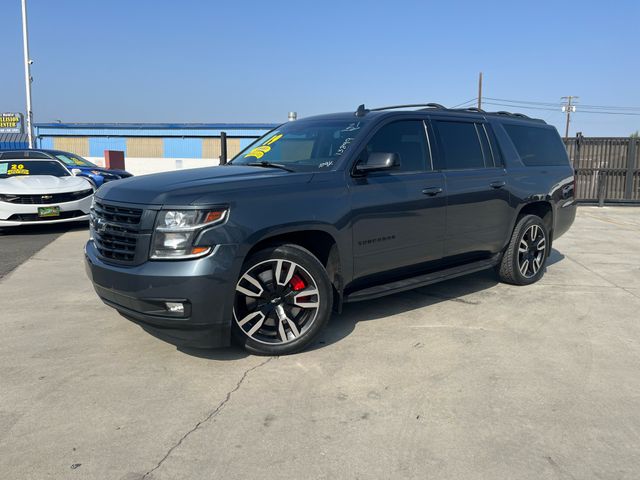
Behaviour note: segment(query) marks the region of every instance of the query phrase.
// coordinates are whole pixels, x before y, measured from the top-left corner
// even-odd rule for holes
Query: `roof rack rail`
[[[505,111],[499,111],[494,113],[498,115],[503,115],[507,116],[516,117],[530,119],[532,118],[522,113],[516,113]]]
[[[436,103],[428,103],[424,104],[408,104],[379,107],[375,108],[367,109],[364,104],[359,105],[355,113],[356,116],[362,116],[366,115],[369,111],[379,111],[395,109],[403,108],[422,107],[427,107],[422,110],[433,109],[447,109],[443,105]]]
[[[464,108],[456,109],[454,110],[465,111],[481,113],[487,113],[486,111],[480,108],[476,107],[468,107]]]
[[[436,103],[428,103],[424,104],[408,104],[380,107],[367,109],[364,104],[359,105],[355,113],[355,116],[360,117],[364,116],[371,111],[380,111],[403,108],[420,107],[424,107],[419,109],[420,111],[424,111],[433,109],[462,112],[472,112],[493,115],[500,115],[521,118],[534,120],[538,120],[521,113],[514,113],[506,111],[488,112],[480,108],[474,107],[451,109],[447,108],[440,104]]]

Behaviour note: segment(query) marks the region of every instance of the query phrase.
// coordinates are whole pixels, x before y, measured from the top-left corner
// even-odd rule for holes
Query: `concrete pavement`
[[[427,478],[450,479],[638,479],[640,467],[640,209],[581,207],[573,229],[557,241],[544,280],[531,287],[515,287],[497,283],[491,271],[369,302],[347,305],[343,314],[334,318],[318,343],[302,354],[277,358],[251,357],[236,349],[184,352],[155,338],[98,302],[82,270],[82,246],[87,232],[77,231],[64,234],[0,281],[3,303],[0,319],[0,472],[3,478],[155,479],[200,478],[347,479]]]
[[[35,253],[53,241],[63,233],[72,230],[88,230],[88,222],[78,222],[76,223],[50,224],[48,225],[29,225],[20,227],[0,228],[0,279],[29,258]]]

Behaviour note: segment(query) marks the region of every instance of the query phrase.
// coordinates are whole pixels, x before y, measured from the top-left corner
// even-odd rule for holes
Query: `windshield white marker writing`
[[[360,122],[354,122],[356,123],[352,123],[349,125],[344,129],[342,131],[348,132],[357,130],[361,128],[360,126]]]
[[[336,153],[336,156],[338,156],[342,155],[354,138],[352,137],[347,137],[338,149]]]

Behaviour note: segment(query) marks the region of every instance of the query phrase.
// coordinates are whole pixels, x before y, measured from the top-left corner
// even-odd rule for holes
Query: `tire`
[[[536,282],[543,276],[550,243],[548,231],[541,218],[535,215],[527,215],[519,219],[515,227],[508,246],[498,267],[498,275],[501,281],[507,283],[515,285],[528,285]]]
[[[252,255],[244,263],[240,277],[236,285],[232,325],[233,336],[243,348],[251,353],[261,355],[284,355],[301,351],[313,340],[326,324],[331,316],[333,300],[333,289],[325,268],[316,257],[307,250],[297,245],[285,244],[264,249]]]

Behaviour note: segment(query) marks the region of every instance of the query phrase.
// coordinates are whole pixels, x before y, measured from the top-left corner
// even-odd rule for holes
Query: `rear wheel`
[[[537,281],[544,275],[544,267],[548,254],[548,232],[541,218],[534,215],[526,215],[519,220],[512,235],[510,242],[499,266],[498,273],[501,281],[517,285],[527,285]]]
[[[262,250],[253,255],[246,261],[236,286],[233,317],[233,328],[234,336],[247,351],[263,355],[279,355],[293,353],[301,350],[308,345],[328,321],[332,310],[333,290],[326,271],[321,263],[307,250],[296,245],[283,245]]]

